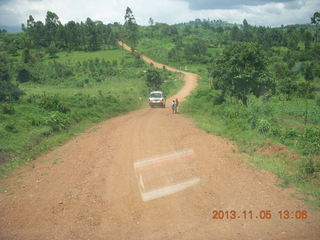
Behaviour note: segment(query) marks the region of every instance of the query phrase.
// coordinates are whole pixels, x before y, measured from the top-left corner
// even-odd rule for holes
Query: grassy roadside
[[[282,187],[295,187],[302,193],[294,197],[302,199],[309,203],[315,208],[320,209],[320,167],[319,158],[316,157],[312,158],[308,157],[303,150],[306,146],[299,146],[303,143],[298,136],[305,134],[299,131],[299,127],[293,128],[291,124],[285,128],[280,129],[276,122],[271,122],[270,128],[270,132],[260,132],[258,127],[252,129],[247,120],[240,115],[229,121],[219,114],[219,107],[228,108],[228,105],[219,106],[213,104],[214,95],[207,94],[208,88],[208,83],[205,79],[201,79],[200,85],[186,101],[182,103],[181,112],[195,121],[198,126],[211,134],[225,137],[231,140],[239,147],[240,151],[247,153],[249,156],[249,162],[254,164],[256,169],[265,169],[270,171],[279,178],[278,185]],[[301,119],[300,121],[295,120],[294,125],[301,124]],[[255,115],[260,116],[256,109],[254,111]],[[308,148],[312,151],[313,144]],[[316,114],[314,121],[318,121]],[[274,109],[275,103],[271,103]]]
[[[0,178],[5,178],[15,169],[31,161],[39,155],[65,142],[94,124],[131,111],[147,105],[147,97],[149,90],[146,85],[146,78],[145,73],[148,66],[127,51],[119,49],[91,52],[64,52],[58,53],[58,57],[54,59],[45,59],[38,65],[46,76],[40,81],[35,82],[31,81],[19,84],[25,94],[18,102],[0,103]],[[161,69],[161,76],[166,80],[161,87],[169,97],[178,91],[183,84],[180,75]],[[68,75],[58,75],[62,72],[72,72]]]
[[[279,185],[283,187],[297,187],[304,196],[303,199],[309,202],[314,206],[320,208],[320,144],[320,109],[316,102],[311,99],[293,98],[288,101],[284,101],[282,96],[273,96],[267,104],[263,104],[261,99],[250,98],[251,102],[249,107],[243,106],[233,99],[228,99],[226,103],[222,103],[218,93],[212,90],[208,78],[208,65],[195,62],[191,63],[182,58],[178,63],[169,58],[169,53],[174,45],[170,39],[152,40],[146,38],[141,41],[137,47],[138,50],[159,61],[187,71],[197,73],[202,77],[199,86],[187,100],[182,105],[181,111],[195,121],[199,127],[210,133],[228,138],[236,143],[241,151],[251,155],[249,160],[256,168],[269,170],[279,178]],[[208,51],[212,57],[219,55],[224,47],[208,47]],[[283,52],[273,55],[272,63],[282,63]],[[187,39],[183,38],[184,44],[188,43]],[[299,74],[300,79],[304,77]]]

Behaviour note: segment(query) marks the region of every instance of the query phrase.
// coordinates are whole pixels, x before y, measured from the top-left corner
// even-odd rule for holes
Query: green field
[[[227,102],[220,105],[214,105],[215,94],[209,93],[210,90],[206,87],[209,82],[202,78],[199,88],[181,105],[181,112],[195,121],[199,127],[212,134],[228,138],[236,144],[242,152],[246,153],[250,156],[249,162],[253,163],[259,169],[265,169],[269,170],[279,177],[279,185],[283,187],[298,187],[303,194],[298,196],[311,203],[313,206],[320,207],[320,165],[316,156],[319,156],[319,131],[316,130],[320,123],[320,110],[315,103],[309,100],[309,117],[307,126],[304,121],[305,107],[305,103],[294,100],[287,102],[281,101],[278,99],[271,99],[267,106],[262,101],[262,99],[252,99],[252,103],[247,109],[234,102]],[[257,123],[253,126],[254,121]]]
[[[284,187],[293,186],[299,188],[303,195],[303,199],[310,201],[315,207],[320,207],[320,165],[319,161],[320,153],[320,95],[317,90],[307,95],[307,88],[303,89],[304,84],[312,82],[313,89],[320,85],[319,70],[319,61],[316,56],[312,57],[302,42],[305,38],[301,38],[297,50],[284,46],[266,46],[263,51],[268,60],[265,68],[272,73],[276,87],[270,94],[268,102],[264,103],[263,96],[257,97],[249,94],[247,107],[233,96],[221,97],[221,91],[214,89],[212,82],[216,76],[210,76],[213,69],[212,63],[221,56],[229,45],[237,42],[229,40],[230,29],[225,30],[220,36],[204,27],[191,27],[191,33],[184,35],[184,26],[177,26],[178,34],[171,36],[146,37],[141,39],[137,46],[138,50],[163,63],[171,65],[177,68],[196,73],[201,76],[200,85],[187,100],[182,104],[181,111],[196,122],[199,126],[210,133],[228,138],[238,145],[239,149],[250,156],[249,161],[259,168],[269,170],[279,177],[279,184]],[[187,57],[191,46],[199,46],[200,39],[204,40],[207,48],[197,59]],[[313,78],[306,80],[307,74],[305,69],[308,65],[313,67]],[[176,47],[174,56],[181,56],[175,59],[169,56]],[[285,90],[286,81],[292,81]],[[197,54],[197,48],[194,48],[192,54]],[[225,71],[230,70],[226,66]],[[255,31],[252,26],[251,31]]]
[[[12,170],[37,156],[41,153],[63,143],[74,135],[83,131],[94,123],[146,106],[149,89],[146,84],[146,71],[149,67],[131,53],[121,49],[114,49],[91,52],[59,52],[54,59],[45,57],[27,70],[33,74],[34,69],[37,69],[36,79],[19,84],[20,89],[25,93],[20,100],[15,102],[0,103],[0,176],[5,177]],[[171,73],[165,70],[161,70],[162,77],[165,81],[160,88],[169,96],[175,93],[183,84],[180,75]]]
[[[151,26],[139,26],[135,24],[105,24],[88,18],[85,23],[73,23],[57,25],[48,14],[48,22],[28,25],[24,33],[16,34],[0,33],[0,60],[0,148],[1,176],[6,175],[7,170],[68,139],[73,133],[81,131],[93,123],[143,106],[147,102],[138,100],[145,99],[150,90],[161,89],[169,96],[182,86],[179,76],[164,70],[153,71],[150,65],[145,65],[137,55],[118,49],[116,42],[120,39],[147,56],[159,62],[183,70],[199,74],[201,78],[199,86],[182,106],[182,112],[196,121],[200,127],[214,134],[224,136],[235,142],[242,151],[250,155],[251,160],[257,167],[270,170],[281,179],[281,186],[297,186],[305,194],[305,198],[320,206],[319,187],[320,169],[320,51],[319,22],[275,27],[252,26],[245,19],[242,24],[232,24],[219,20],[199,19],[185,23],[172,25],[151,22]]]

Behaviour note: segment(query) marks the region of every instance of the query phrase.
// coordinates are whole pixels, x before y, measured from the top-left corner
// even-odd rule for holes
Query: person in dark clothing
[[[176,98],[175,103],[175,113],[178,113],[179,109],[178,110],[179,104],[178,98]]]
[[[174,99],[172,102],[172,112],[174,115],[176,108],[176,103]]]

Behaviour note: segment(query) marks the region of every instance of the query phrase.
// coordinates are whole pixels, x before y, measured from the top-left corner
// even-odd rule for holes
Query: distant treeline
[[[23,31],[27,33],[28,38],[27,40],[31,47],[48,47],[54,44],[58,48],[63,49],[80,50],[78,49],[87,50],[97,50],[103,45],[114,45],[117,38],[117,34],[112,29],[110,25],[106,25],[99,21],[94,21],[89,18],[87,18],[85,22],[78,23],[74,21],[70,21],[64,25],[59,21],[59,17],[55,13],[48,11],[46,16],[45,23],[39,21],[35,21],[33,17],[30,15],[26,25],[22,25]]]

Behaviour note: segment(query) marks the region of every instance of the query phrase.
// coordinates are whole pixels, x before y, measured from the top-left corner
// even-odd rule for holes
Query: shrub
[[[151,89],[159,89],[164,80],[163,79],[159,71],[155,69],[148,69],[146,75],[146,82],[147,86]]]
[[[52,112],[45,120],[45,124],[49,126],[52,130],[53,131],[60,131],[68,128],[70,124],[70,120],[66,115],[59,112]]]
[[[22,90],[17,86],[8,81],[0,81],[0,102],[10,101],[14,101],[19,100],[22,95],[24,94]]]
[[[221,94],[215,94],[214,93],[213,98],[212,100],[214,105],[220,105],[225,102],[225,99],[223,95]]]
[[[5,104],[2,106],[2,110],[3,114],[5,114],[12,115],[15,111],[15,110],[12,104]]]
[[[21,83],[32,81],[34,82],[38,82],[40,80],[35,76],[25,67],[21,67],[17,69],[17,81]]]
[[[82,81],[77,81],[79,82],[75,82],[75,87],[80,88],[84,88],[85,87],[85,83]]]
[[[274,136],[281,136],[282,134],[282,130],[280,126],[275,124],[274,123],[271,127],[271,134]]]
[[[39,106],[47,110],[58,111],[62,113],[66,113],[70,111],[69,107],[68,107],[63,103],[59,100],[58,96],[49,96],[45,94],[43,94],[40,99],[39,104]]]
[[[320,96],[317,96],[315,102],[316,100],[316,104],[319,108],[320,106]]]
[[[31,125],[34,126],[40,126],[41,124],[41,119],[37,118],[33,118],[31,121]]]
[[[258,119],[257,125],[257,129],[259,132],[260,133],[265,135],[268,134],[271,128],[271,125],[269,121],[265,119],[260,119],[259,121]]]
[[[54,78],[61,78],[68,77],[74,75],[74,73],[72,67],[68,66],[69,65],[63,64],[55,61],[52,63],[48,64],[47,69],[48,67],[48,72],[49,72],[51,77]]]
[[[55,58],[57,57],[56,53],[57,55],[58,50],[55,44],[55,43],[52,42],[48,48],[46,50],[50,57],[51,58]]]
[[[303,178],[308,177],[306,176],[311,176],[315,173],[320,171],[319,167],[316,163],[316,162],[310,159],[304,159],[302,163],[299,168],[299,175]]]
[[[316,156],[320,155],[320,129],[318,128],[313,127],[309,127],[305,129],[303,134],[300,139],[299,137],[298,144],[303,151],[304,155],[309,156]]]
[[[15,124],[13,123],[7,123],[4,128],[5,128],[6,131],[14,133],[17,133],[18,131],[16,128]]]
[[[296,129],[291,127],[292,128],[289,128],[287,129],[285,134],[287,138],[293,138],[297,136],[298,134],[297,135],[297,130]]]

